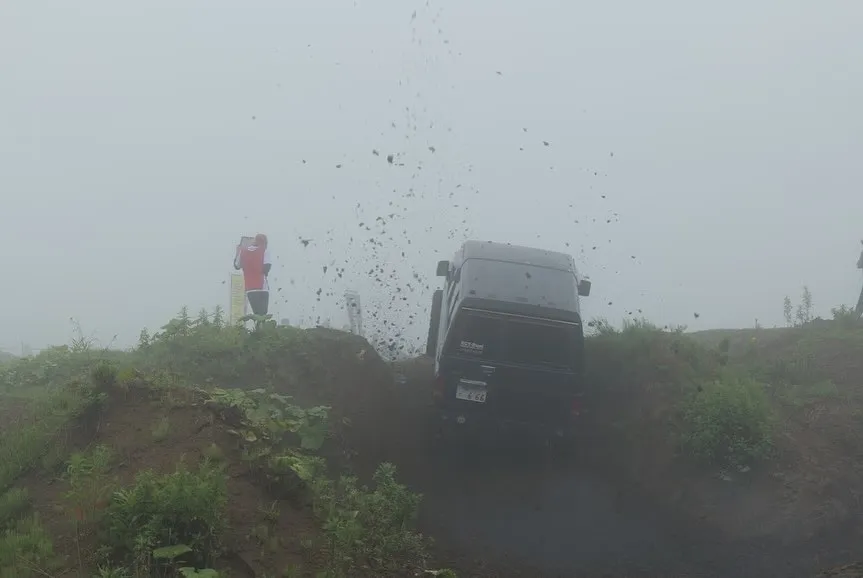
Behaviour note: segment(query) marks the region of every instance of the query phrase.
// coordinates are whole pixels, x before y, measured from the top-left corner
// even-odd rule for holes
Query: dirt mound
[[[783,552],[796,571],[814,566],[813,559],[836,564],[856,549],[860,526],[859,488],[863,487],[863,470],[859,458],[863,442],[863,393],[858,390],[863,378],[863,330],[828,321],[797,328],[716,331],[693,335],[617,335],[604,340],[609,350],[597,349],[603,340],[590,340],[589,350],[609,358],[600,362],[605,389],[598,394],[591,419],[602,452],[615,458],[604,460],[629,479],[641,484],[655,499],[688,516],[720,531],[723,540],[762,544],[766,551]],[[758,460],[744,468],[717,463],[705,467],[681,458],[682,448],[673,441],[681,435],[681,400],[698,392],[704,381],[733,379],[732,375],[745,375],[761,383],[771,412],[773,454],[770,459]],[[607,359],[630,368],[614,369]]]
[[[329,498],[311,486],[328,477],[334,480],[347,471],[357,472],[367,483],[382,461],[390,460],[400,421],[396,414],[393,372],[365,339],[340,331],[319,329],[266,336],[252,334],[237,349],[238,363],[257,369],[244,380],[237,372],[216,373],[214,364],[183,380],[183,369],[195,367],[194,347],[206,351],[200,358],[213,362],[205,353],[210,344],[193,335],[174,347],[187,347],[188,354],[165,373],[148,367],[121,369],[122,379],[106,381],[111,386],[100,387],[95,370],[91,377],[105,397],[57,435],[52,461],[43,460],[16,484],[28,490],[29,499],[61,558],[65,571],[92,572],[96,567],[96,554],[104,543],[104,535],[96,535],[94,522],[88,530],[87,509],[73,507],[69,491],[78,491],[66,468],[70,452],[89,452],[104,446],[113,456],[104,488],[132,487],[141,471],[171,475],[181,461],[193,469],[205,458],[223,464],[227,486],[227,521],[221,558],[211,565],[233,577],[282,575],[288,567],[322,568],[323,545],[334,538],[323,529],[320,517],[312,511],[311,502]],[[329,431],[333,434],[320,449],[299,450],[306,440],[288,424],[303,420],[295,412],[310,416],[318,405],[328,406]],[[314,473],[314,482],[302,477],[301,471],[311,471],[304,458],[324,457],[330,467],[330,476]],[[269,440],[269,426],[280,428],[278,436],[297,439],[277,448]],[[385,491],[395,496],[391,508],[406,507],[392,482]],[[249,429],[253,415],[269,415],[259,430]],[[406,528],[401,528],[401,548],[409,548],[413,539]],[[362,508],[371,513],[370,501],[382,498],[371,495]],[[366,494],[345,490],[355,500]],[[150,359],[133,359],[141,367]],[[148,352],[153,358],[163,353],[158,350]],[[98,508],[109,505],[104,496]],[[203,381],[205,388],[189,387]],[[258,367],[248,360],[258,359]]]
[[[820,536],[825,541],[846,539],[848,528],[860,514],[859,488],[863,486],[863,470],[859,458],[863,440],[863,394],[858,387],[863,381],[863,327],[858,323],[818,319],[801,327],[701,332],[692,336],[702,342],[717,345],[724,339],[730,344],[731,363],[751,370],[766,384],[776,416],[775,458],[747,475],[736,474],[732,483],[716,479],[698,483],[705,495],[732,495],[731,499],[713,499],[712,516],[737,535],[780,535],[790,539],[813,539]]]
[[[322,405],[331,407],[331,424],[339,441],[327,448],[327,458],[340,468],[348,467],[362,474],[370,474],[378,462],[385,460],[390,440],[398,439],[398,412],[394,402],[394,381],[391,369],[366,339],[347,332],[324,328],[304,329],[288,326],[266,325],[251,333],[240,328],[202,324],[191,326],[176,318],[169,326],[176,330],[159,334],[138,352],[139,366],[150,372],[166,372],[188,383],[232,388],[255,389],[263,387],[290,396],[297,405],[307,407]]]
[[[353,470],[365,478],[369,477],[379,463],[392,457],[391,448],[399,430],[399,409],[396,398],[396,384],[391,367],[364,338],[343,331],[321,328],[307,330],[309,340],[307,346],[296,354],[302,377],[294,384],[273,384],[274,389],[292,396],[297,403],[305,407],[324,405],[331,407],[331,422],[342,446],[338,449],[342,454],[339,466]],[[335,448],[331,448],[328,457],[336,459]]]
[[[317,532],[314,517],[306,506],[272,496],[253,474],[237,447],[236,438],[227,431],[231,428],[216,419],[192,390],[153,390],[146,388],[131,388],[126,394],[111,395],[96,419],[85,419],[68,431],[69,450],[78,451],[101,444],[109,448],[117,464],[110,472],[111,479],[124,486],[131,484],[138,473],[148,469],[160,474],[172,473],[180,461],[192,465],[206,457],[226,464],[228,503],[227,511],[229,534],[224,537],[226,551],[217,565],[231,576],[246,577],[277,575],[290,565],[303,563],[308,553],[302,542]],[[20,486],[28,489],[34,507],[54,541],[54,549],[65,561],[65,570],[83,572],[94,570],[93,555],[99,547],[98,537],[83,531],[86,514],[71,513],[67,494],[70,484],[57,478],[59,471],[49,475],[37,470],[20,481]],[[278,540],[278,547],[273,547],[272,538]]]
[[[157,337],[139,352],[139,366],[148,372],[167,372],[187,383],[230,388],[255,389],[263,387],[291,397],[293,402],[301,407],[331,406],[331,422],[341,446],[328,448],[331,460],[341,459],[338,466],[346,466],[344,458],[357,457],[351,464],[368,473],[379,460],[381,443],[394,436],[387,428],[392,414],[393,376],[389,366],[365,339],[347,332],[322,328],[304,330],[296,327],[268,325],[255,332],[247,333],[232,327],[201,326],[188,329],[184,334]]]

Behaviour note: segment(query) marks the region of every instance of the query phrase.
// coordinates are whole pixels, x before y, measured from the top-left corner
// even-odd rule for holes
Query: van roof
[[[562,252],[552,251],[531,247],[487,241],[469,240],[462,245],[461,261],[474,258],[503,261],[558,269],[575,272],[574,259],[569,255]]]

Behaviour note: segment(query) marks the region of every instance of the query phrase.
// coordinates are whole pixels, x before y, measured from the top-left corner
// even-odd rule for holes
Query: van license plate
[[[485,403],[487,395],[487,385],[485,382],[461,379],[457,386],[456,393],[456,398],[459,399],[481,403]]]

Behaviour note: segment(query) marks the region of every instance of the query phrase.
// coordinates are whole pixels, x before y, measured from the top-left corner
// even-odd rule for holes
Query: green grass
[[[418,572],[427,563],[429,542],[425,537],[411,529],[417,515],[421,496],[412,493],[395,479],[397,469],[391,464],[381,464],[374,475],[374,488],[360,487],[355,477],[345,476],[334,482],[318,476],[312,483],[315,511],[323,522],[323,548],[327,555],[324,576],[335,578],[352,575],[354,568],[368,568],[372,576],[384,576],[410,569]]]
[[[0,578],[27,578],[51,576],[51,571],[59,564],[54,554],[52,540],[43,527],[38,517],[34,515],[17,522],[13,528],[5,530],[0,535]]]
[[[678,329],[663,329],[642,320],[624,323],[619,330],[602,321],[595,324],[596,332],[587,341],[588,382],[595,388],[595,396],[601,401],[605,396],[614,399],[611,410],[629,416],[629,422],[618,423],[620,427],[628,431],[627,442],[637,444],[647,419],[667,421],[667,443],[680,448],[684,457],[696,462],[725,465],[749,463],[769,457],[773,442],[774,412],[768,401],[765,385],[750,375],[747,370],[730,366],[728,346],[720,341],[716,348],[708,347]],[[657,413],[655,417],[643,418],[639,407],[648,407]]]
[[[815,403],[851,403],[861,398],[853,384],[838,382],[843,369],[825,361],[827,355],[844,355],[847,360],[863,349],[863,326],[837,310],[835,322],[815,321],[793,327],[774,329],[714,330],[690,334],[678,329],[662,329],[643,320],[629,321],[617,329],[601,319],[593,323],[593,334],[587,339],[586,350],[589,383],[594,386],[599,399],[609,397],[615,400],[615,409],[624,408],[627,398],[635,405],[666,407],[655,419],[667,420],[668,439],[680,448],[684,458],[709,464],[742,465],[770,459],[774,454],[776,424]],[[634,419],[620,427],[635,429],[631,438],[637,443],[638,431],[645,422]]]
[[[113,563],[128,567],[138,574],[157,572],[160,566],[191,565],[198,568],[208,568],[215,562],[226,525],[225,513],[227,504],[226,476],[220,469],[205,462],[194,470],[181,465],[171,474],[158,475],[150,471],[140,472],[132,486],[115,490],[105,511],[101,526],[103,542],[110,550]]]
[[[705,463],[738,466],[744,466],[770,456],[773,446],[773,436],[775,417],[762,384],[750,378],[728,376],[723,379],[704,383],[690,392],[681,404],[683,431],[681,438],[682,448],[692,457]]]
[[[13,488],[0,495],[0,529],[6,530],[15,526],[24,513],[30,509],[31,505],[30,499],[27,490],[23,488]]]
[[[167,416],[163,416],[154,426],[152,432],[153,439],[157,444],[162,442],[169,436],[171,427],[170,420]]]
[[[14,427],[7,428],[0,440],[0,491],[7,489],[14,483],[16,479],[35,465],[58,444],[62,444],[63,433],[75,418],[82,414],[87,408],[103,399],[95,390],[84,384],[71,383],[64,387],[58,387],[37,400],[24,415],[20,416]]]

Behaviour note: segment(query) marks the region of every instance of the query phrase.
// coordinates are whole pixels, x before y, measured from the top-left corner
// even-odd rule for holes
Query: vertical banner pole
[[[246,315],[247,307],[244,283],[243,274],[231,274],[230,293],[230,303],[229,316],[230,324],[234,325],[239,323],[241,318]]]

